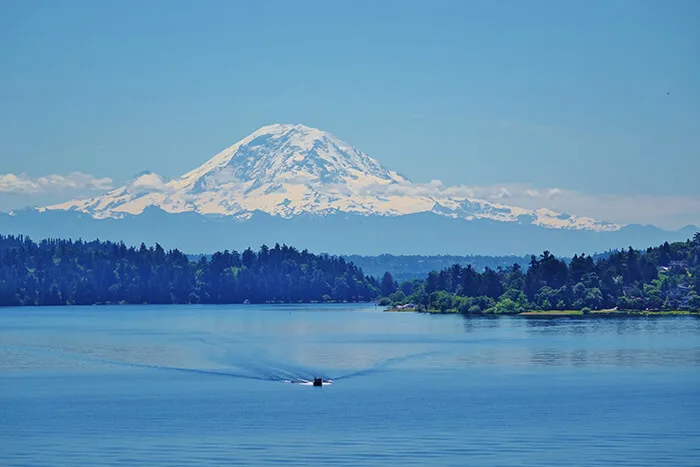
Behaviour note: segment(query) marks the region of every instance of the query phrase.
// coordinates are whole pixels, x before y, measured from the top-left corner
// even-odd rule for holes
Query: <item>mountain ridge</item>
[[[62,238],[107,239],[133,245],[157,242],[166,247],[192,252],[205,252],[228,249],[242,249],[263,244],[284,243],[315,251],[337,254],[379,255],[384,253],[400,255],[486,255],[493,256],[537,254],[547,250],[558,256],[570,256],[583,252],[592,253],[630,247],[641,248],[669,241],[684,241],[700,229],[694,226],[674,231],[668,231],[652,226],[631,225],[609,232],[551,229],[529,224],[506,223],[485,219],[470,221],[446,217],[433,213],[419,213],[402,216],[365,216],[341,213],[325,216],[304,215],[287,218],[256,212],[247,221],[230,216],[204,216],[191,212],[172,214],[155,207],[149,207],[140,215],[127,215],[122,218],[96,219],[86,213],[58,210],[41,213],[32,209],[16,210],[13,215],[0,213],[0,231],[7,234],[24,234],[36,238]]]

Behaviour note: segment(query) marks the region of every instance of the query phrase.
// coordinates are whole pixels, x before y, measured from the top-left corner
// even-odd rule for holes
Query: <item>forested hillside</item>
[[[36,243],[23,236],[0,236],[0,306],[123,303],[137,304],[208,303],[347,301],[366,301],[374,299],[379,294],[375,280],[364,276],[362,270],[341,257],[313,254],[287,246],[263,247],[257,252],[247,249],[241,253],[234,251],[216,252],[210,260],[203,258],[193,263],[179,250],[166,251],[157,244],[153,247],[130,248],[120,243],[94,241],[90,242],[50,239]]]
[[[592,310],[616,308],[623,310],[700,310],[700,232],[691,240],[663,245],[640,252],[631,248],[594,259],[586,254],[576,255],[568,262],[557,258],[546,251],[539,257],[532,256],[526,270],[517,264],[506,268],[486,269],[480,273],[470,266],[453,265],[438,272],[432,272],[423,280],[406,281],[399,285],[386,273],[381,282],[384,304],[417,306],[415,308],[466,313],[517,313],[530,310]]]

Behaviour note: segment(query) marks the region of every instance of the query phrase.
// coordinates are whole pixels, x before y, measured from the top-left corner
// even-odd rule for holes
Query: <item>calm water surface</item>
[[[338,465],[611,466],[700,466],[700,320],[692,318],[623,319],[494,319],[379,312],[372,306],[203,306],[175,307],[137,306],[0,309],[0,466],[68,466],[305,465],[316,463]],[[322,389],[288,382],[307,380],[317,374],[334,381]]]

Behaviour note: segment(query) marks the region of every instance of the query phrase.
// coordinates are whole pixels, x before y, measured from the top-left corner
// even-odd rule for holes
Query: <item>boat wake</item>
[[[300,380],[286,380],[282,382],[284,382],[292,384],[295,384],[303,386],[314,386],[314,382],[312,381]],[[333,384],[333,380],[327,380],[323,379],[322,386],[326,386],[331,385]]]
[[[321,378],[323,387],[338,381],[375,374],[388,369],[392,366],[400,363],[434,354],[436,352],[423,352],[396,357],[384,360],[370,367],[348,373],[332,376],[323,371],[276,361],[257,355],[255,361],[243,359],[240,355],[235,356],[229,351],[219,358],[217,363],[223,364],[231,368],[217,369],[191,368],[150,363],[133,362],[109,358],[73,351],[51,347],[35,346],[0,345],[0,349],[5,349],[68,359],[81,362],[123,367],[164,371],[253,380],[279,382],[303,386],[314,386],[314,378]]]
[[[72,351],[50,347],[36,346],[20,346],[0,345],[0,348],[10,350],[27,352],[54,357],[59,357],[81,362],[123,367],[188,373],[248,379],[259,380],[267,380],[267,378],[261,376],[235,372],[227,370],[191,368],[145,363],[132,362],[108,358]]]
[[[390,358],[382,361],[370,367],[334,377],[334,380],[340,380],[364,376],[369,376],[387,370],[394,365],[426,357],[438,353],[435,351],[426,351],[428,352],[423,352]]]

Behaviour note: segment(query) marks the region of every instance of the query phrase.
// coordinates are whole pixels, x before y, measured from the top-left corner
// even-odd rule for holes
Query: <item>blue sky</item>
[[[675,220],[657,221],[667,225],[700,221],[700,1],[618,1],[290,2],[176,1],[64,2],[60,1],[0,2],[0,173],[31,181],[51,175],[66,177],[77,171],[117,185],[146,168],[167,176],[178,176],[263,125],[278,122],[301,123],[329,131],[417,182],[440,180],[445,184],[543,191],[554,187],[590,204],[576,209],[593,216],[612,199],[624,200],[622,213],[641,200],[679,202]],[[0,193],[0,208],[25,200],[15,192],[10,198]],[[598,218],[619,215],[602,211]]]

